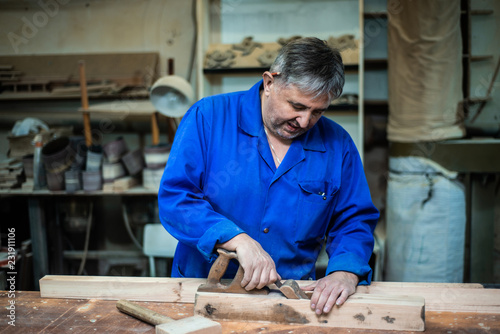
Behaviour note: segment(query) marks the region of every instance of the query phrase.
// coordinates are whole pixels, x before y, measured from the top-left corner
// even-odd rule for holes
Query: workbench
[[[112,300],[86,299],[63,299],[41,298],[39,292],[16,291],[15,298],[9,298],[8,291],[1,291],[0,296],[0,303],[4,309],[9,305],[9,300],[15,300],[15,327],[8,325],[9,318],[3,315],[0,333],[146,333],[155,333],[154,327],[133,318],[118,311],[115,306],[116,301]],[[448,312],[426,311],[426,328],[425,333],[500,333],[500,314],[473,313],[467,312]],[[331,329],[318,327],[309,327],[298,325],[285,325],[250,322],[237,322],[221,321],[223,334],[246,333],[292,333],[296,334],[331,333]],[[194,312],[194,305],[190,303],[137,302],[138,304],[175,319],[179,319],[192,316]],[[335,333],[363,333],[382,334],[388,331],[365,330],[338,328]]]

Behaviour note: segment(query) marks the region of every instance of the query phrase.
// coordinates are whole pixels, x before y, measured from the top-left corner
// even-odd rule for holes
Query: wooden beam
[[[41,297],[50,298],[58,298],[95,299],[114,300],[125,299],[135,301],[175,302],[184,303],[194,303],[194,299],[196,291],[199,285],[206,281],[202,279],[190,278],[166,278],[144,277],[102,276],[69,276],[47,275],[40,280],[40,293]],[[77,285],[78,289],[74,289]]]
[[[194,303],[195,295],[199,285],[206,282],[206,279],[187,278],[124,277],[120,276],[85,276],[47,275],[40,280],[40,289],[41,297],[48,298],[102,299],[113,300],[126,299],[130,300],[143,301]],[[414,283],[392,282],[372,282],[371,286],[358,286],[356,292],[364,294],[391,295],[402,295],[419,296],[425,299],[427,311],[467,312],[500,314],[500,289],[485,289],[479,284],[443,283]],[[297,281],[301,287],[311,284],[311,281]]]
[[[259,295],[229,294],[205,292],[196,293],[195,313],[213,320],[246,321],[285,324],[297,324],[309,326],[353,328],[387,330],[400,330],[423,331],[425,327],[425,316],[424,299],[420,297],[398,296],[386,296],[363,294],[353,294],[341,307],[335,307],[330,313],[319,316],[310,308],[310,301],[302,299],[288,299],[277,293],[263,296]]]

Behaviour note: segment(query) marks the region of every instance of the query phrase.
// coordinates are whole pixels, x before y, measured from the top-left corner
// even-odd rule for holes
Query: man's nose
[[[301,116],[296,118],[297,123],[298,123],[301,128],[307,128],[310,122],[311,114],[309,113],[305,113],[306,114],[302,115]]]

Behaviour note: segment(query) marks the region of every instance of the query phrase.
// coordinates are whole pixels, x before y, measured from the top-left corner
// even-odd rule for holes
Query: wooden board
[[[62,276],[48,275],[40,280],[40,289],[42,297],[55,298],[94,298],[116,300],[124,298],[139,301],[179,302],[188,303],[194,303],[196,290],[200,284],[205,283],[205,279],[187,278],[122,277],[96,276]],[[357,293],[392,295],[404,295],[419,296],[425,298],[427,311],[467,312],[500,314],[500,289],[485,289],[479,284],[441,283],[413,283],[391,282],[372,282],[371,286],[357,286]],[[298,281],[300,286],[311,285],[311,281]],[[78,285],[78,289],[73,288]]]
[[[194,297],[197,289],[200,284],[205,282],[205,280],[193,278],[167,278],[145,277],[99,276],[67,276],[47,275],[40,280],[40,291],[41,297],[52,298],[92,298],[108,300],[114,300],[125,299],[135,301],[146,301],[169,302],[194,303]]]
[[[422,331],[425,329],[425,314],[424,299],[420,297],[396,296],[387,296],[364,294],[354,294],[341,307],[335,307],[330,313],[319,316],[310,308],[310,301],[303,299],[288,299],[274,292],[269,295],[249,295],[220,293],[200,292],[196,294],[195,313],[214,320],[247,321],[269,323],[294,324],[334,328],[362,328],[366,329]]]
[[[16,291],[15,298],[9,297],[8,291],[2,291],[0,295],[0,304],[7,308],[10,300],[15,301],[15,327],[7,325],[9,310],[4,310],[4,320],[0,332],[12,334],[41,333],[61,334],[76,333],[132,333],[155,334],[155,327],[150,325],[122,313],[116,309],[116,301],[110,300],[88,299],[52,299],[40,297],[40,293],[36,291]],[[426,310],[426,327],[425,334],[461,333],[474,334],[490,334],[498,331],[500,327],[500,315],[471,313],[433,312]],[[255,322],[220,321],[223,334],[251,334],[264,333],[285,334],[289,333],[298,334],[324,334],[328,333],[343,334],[387,334],[388,330],[374,330],[343,328],[334,329],[299,325],[267,324]],[[185,303],[138,302],[138,304],[175,319],[187,318],[194,315],[194,305]]]

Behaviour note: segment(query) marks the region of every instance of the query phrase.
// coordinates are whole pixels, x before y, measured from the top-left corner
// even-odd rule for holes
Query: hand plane
[[[211,268],[207,279],[207,283],[200,285],[197,291],[204,292],[231,293],[248,294],[268,294],[271,288],[267,287],[260,289],[246,290],[240,285],[244,275],[244,271],[241,265],[239,267],[235,276],[231,282],[222,282],[222,278],[226,271],[231,259],[238,259],[237,254],[223,249],[217,249],[219,255]],[[282,283],[279,279],[274,283],[287,299],[309,299],[305,292],[301,290],[296,281],[290,279]]]

